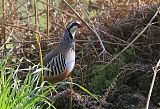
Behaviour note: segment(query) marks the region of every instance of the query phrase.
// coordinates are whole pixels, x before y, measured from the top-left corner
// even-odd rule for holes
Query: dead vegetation
[[[131,2],[117,1],[113,2],[96,1],[92,2],[81,2],[78,0],[75,2],[69,0],[67,1],[80,16],[93,30],[97,32],[100,37],[100,41],[96,36],[87,26],[79,32],[76,38],[76,50],[77,54],[76,61],[77,64],[73,73],[74,82],[78,83],[85,87],[92,92],[98,95],[101,102],[99,103],[83,93],[83,92],[76,88],[73,97],[73,107],[77,109],[85,109],[90,108],[97,109],[97,108],[104,109],[131,109],[144,108],[146,103],[149,90],[153,74],[152,68],[160,58],[160,21],[159,12],[150,24],[149,23],[157,11],[159,6],[158,1],[149,2],[147,1],[141,1],[141,4],[137,6],[136,2],[131,3]],[[13,54],[9,64],[7,65],[14,67],[17,63],[21,63],[21,70],[28,67],[32,64],[26,60],[20,61],[23,57],[35,63],[39,63],[39,52],[37,42],[35,35],[40,34],[41,39],[40,41],[43,55],[55,46],[62,37],[65,26],[64,25],[69,21],[73,19],[78,19],[73,11],[71,11],[63,1],[56,4],[47,5],[47,3],[40,0],[36,3],[39,3],[38,8],[38,30],[36,32],[34,8],[33,4],[29,1],[22,1],[18,0],[15,4],[14,0],[6,1],[2,0],[2,6],[0,22],[1,35],[0,40],[1,44],[0,53],[0,57],[3,57],[10,49],[14,47]],[[159,93],[160,89],[159,82],[160,84],[159,74],[157,74],[152,96],[151,95],[150,109],[156,109],[159,107],[160,99]],[[65,108],[67,104],[62,100],[68,101],[65,97],[66,91],[54,96],[59,98],[55,102],[55,106],[62,108],[61,102]],[[20,76],[24,75],[25,78],[26,72],[20,72]],[[139,36],[132,44],[131,42],[139,35]],[[48,11],[49,13],[49,17],[45,16]],[[148,25],[145,31],[141,33],[147,25]],[[46,11],[46,5],[50,10]],[[106,48],[105,53],[102,45]],[[50,28],[47,28],[48,21]],[[99,44],[101,40],[103,44]],[[123,49],[128,46],[129,48]]]

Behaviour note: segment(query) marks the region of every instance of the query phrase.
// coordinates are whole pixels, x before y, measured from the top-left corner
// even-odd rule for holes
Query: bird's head
[[[81,23],[78,21],[72,21],[70,22],[69,22],[66,28],[70,33],[73,37],[74,38],[76,32],[79,28],[83,27]]]

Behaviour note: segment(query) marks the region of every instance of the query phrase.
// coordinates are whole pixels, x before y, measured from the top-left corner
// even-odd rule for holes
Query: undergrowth
[[[103,70],[102,70],[96,74],[96,75],[92,77],[90,83],[89,81],[87,87],[90,91],[91,89],[91,92],[98,94],[102,94],[103,90],[107,88],[105,87],[108,87],[110,84],[113,78],[115,78],[115,77],[117,74],[119,70],[118,67],[118,65],[113,63],[114,64],[111,64],[108,66]],[[96,70],[101,68],[105,65],[94,65],[92,70],[91,68],[91,71],[88,72],[91,72],[96,73],[94,72],[98,71]]]
[[[45,96],[51,91],[51,87],[38,86],[37,82],[38,78],[30,72],[32,70],[28,70],[28,73],[25,80],[23,81],[18,79],[17,74],[17,73],[20,69],[19,70],[19,65],[17,65],[17,68],[13,69],[15,68],[7,67],[7,66],[9,58],[10,58],[11,52],[10,52],[0,60],[0,73],[1,71],[0,78],[0,105],[1,109],[32,109],[39,108],[41,109],[43,106],[43,104],[47,103],[49,106],[55,108],[51,103],[51,101]]]
[[[88,83],[87,88],[92,92],[98,94],[102,94],[105,90],[107,88],[111,85],[113,80],[117,77],[118,73],[122,72],[121,71],[121,65],[122,67],[124,63],[127,64],[125,63],[130,62],[132,61],[135,54],[135,50],[134,47],[130,47],[124,54],[121,54],[121,55],[117,61],[111,64],[110,64],[102,70],[98,72],[97,71],[107,65],[103,64],[97,64],[92,66],[90,70],[88,70],[88,74],[94,75],[89,77],[91,78],[90,81]]]
[[[12,51],[11,49],[9,53],[0,60],[0,73],[1,71],[0,80],[0,105],[1,109],[42,109],[42,108],[47,106],[47,109],[53,108],[56,109],[53,105],[54,105],[54,101],[48,98],[50,93],[54,90],[55,90],[55,87],[53,88],[52,84],[48,84],[47,86],[44,86],[44,82],[40,84],[39,82],[40,78],[40,73],[42,69],[38,67],[35,65],[32,67],[21,69],[20,68],[20,63],[14,66],[10,67],[8,66],[9,64],[9,60],[11,59]],[[97,97],[93,94],[83,87],[75,83],[65,82],[59,82],[54,84],[58,85],[57,86],[58,89],[59,85],[72,84],[78,87],[98,101],[99,101]],[[24,81],[23,79],[19,79],[18,74],[19,72],[20,74],[23,70],[27,72],[27,76],[26,74]]]

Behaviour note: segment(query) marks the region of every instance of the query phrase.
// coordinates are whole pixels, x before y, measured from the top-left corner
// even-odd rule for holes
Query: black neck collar
[[[73,37],[69,29],[67,29],[67,30],[69,34],[69,36],[72,40],[73,38]]]

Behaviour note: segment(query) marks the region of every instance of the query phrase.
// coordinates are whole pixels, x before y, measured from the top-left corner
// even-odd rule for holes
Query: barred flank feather
[[[60,54],[52,58],[52,60],[48,63],[46,67],[49,69],[49,70],[45,72],[45,75],[48,76],[53,76],[62,74],[66,68],[65,59],[62,54]]]

